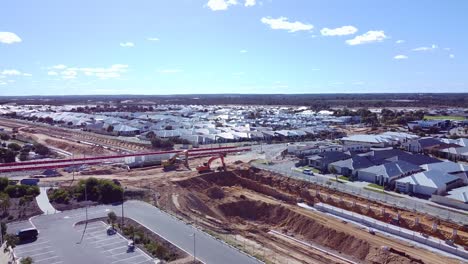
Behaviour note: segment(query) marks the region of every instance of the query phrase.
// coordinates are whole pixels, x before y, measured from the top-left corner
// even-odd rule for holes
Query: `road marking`
[[[28,255],[31,257],[33,257],[46,254],[52,253],[55,251],[47,251],[49,252],[44,252],[36,254]]]
[[[153,260],[152,257],[151,259],[147,259],[143,261],[135,263],[132,264],[139,264],[147,262]]]
[[[103,252],[107,252],[115,250],[116,249],[129,247],[126,245],[123,246],[121,246],[106,250],[102,251]]]
[[[114,237],[110,237],[110,238],[103,239],[95,241],[90,242],[92,243],[98,243],[109,240],[114,239]]]
[[[125,241],[116,241],[116,242],[105,244],[97,246],[96,247],[96,248],[100,248],[111,245],[124,242]]]
[[[44,247],[40,247],[35,249],[22,251],[21,249],[23,248],[17,248],[16,253],[20,254],[25,254],[23,253],[31,252],[44,249],[49,248],[51,248],[51,246],[48,246]],[[19,250],[19,253],[18,252]]]
[[[117,263],[123,261],[124,261],[135,258],[142,256],[143,255],[137,255],[135,256],[134,256],[127,258],[114,261],[111,263]]]
[[[112,254],[111,257],[113,257],[125,254],[130,254],[133,252],[129,252],[125,251],[125,252],[118,253],[116,254]],[[138,253],[137,255],[139,255]]]
[[[48,263],[51,264],[56,264],[63,263],[63,261],[56,261],[58,262]]]
[[[49,241],[44,241],[46,242],[34,243],[30,245],[27,245],[19,247],[16,249],[21,249],[19,248],[24,249],[26,246],[27,248],[31,247],[35,247],[35,246],[51,242]]]
[[[90,230],[96,230],[94,229],[105,230],[102,226],[93,226],[89,227],[89,225],[86,229],[87,231]],[[75,229],[75,231],[80,232],[81,232],[85,229],[83,228],[79,229]]]
[[[58,258],[60,257],[57,256],[52,256],[54,257],[44,258],[46,259],[34,260],[35,264],[36,263],[51,259]]]

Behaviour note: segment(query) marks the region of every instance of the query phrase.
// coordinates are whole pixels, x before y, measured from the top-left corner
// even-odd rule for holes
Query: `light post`
[[[195,232],[192,234],[193,238],[193,252],[194,262],[196,262],[196,236]]]
[[[87,193],[87,184],[85,184],[85,205],[86,203],[85,207],[86,221],[85,223],[87,224],[88,220],[88,208]]]
[[[122,190],[122,205],[121,212],[122,210],[121,224],[121,228],[123,231],[124,225],[124,195],[126,188],[125,186]]]

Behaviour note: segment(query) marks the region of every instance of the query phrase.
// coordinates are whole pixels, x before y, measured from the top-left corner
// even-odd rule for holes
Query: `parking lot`
[[[117,233],[113,235],[108,235],[106,231],[108,226],[102,222],[94,222],[87,225],[85,234],[81,243],[81,244],[90,246],[106,256],[110,260],[106,263],[131,264],[145,264],[154,263],[154,260],[144,252],[137,248],[133,251],[128,251],[127,239],[126,239]],[[74,226],[75,232],[82,234],[85,225]]]
[[[142,264],[159,263],[137,247],[134,251],[128,251],[128,240],[123,237],[119,234],[107,235],[107,225],[103,222],[92,222],[87,225],[85,234],[81,240],[85,225],[80,225],[72,226],[72,224],[68,225],[67,237],[63,237],[59,232],[48,232],[52,230],[39,228],[39,235],[37,240],[32,242],[19,245],[15,248],[15,254],[17,258],[31,257],[35,263],[41,264],[78,263],[138,264]],[[29,221],[15,222],[8,225],[8,232],[13,234],[21,229],[34,227]],[[64,240],[60,239],[61,236]]]

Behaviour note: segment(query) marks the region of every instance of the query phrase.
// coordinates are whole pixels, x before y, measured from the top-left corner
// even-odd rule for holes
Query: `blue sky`
[[[308,0],[102,0],[59,1],[53,0],[16,0],[0,2],[0,95],[130,94],[245,93],[352,93],[377,92],[468,92],[468,36],[466,32],[468,1],[442,1]]]

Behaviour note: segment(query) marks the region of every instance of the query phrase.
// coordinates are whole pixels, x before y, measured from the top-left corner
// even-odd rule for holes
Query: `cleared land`
[[[424,119],[431,120],[465,120],[465,117],[461,116],[432,116],[426,115],[425,114]]]

